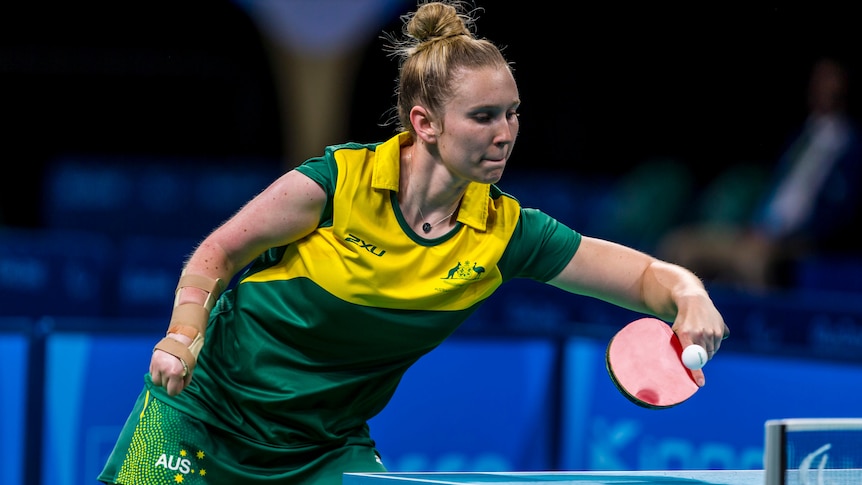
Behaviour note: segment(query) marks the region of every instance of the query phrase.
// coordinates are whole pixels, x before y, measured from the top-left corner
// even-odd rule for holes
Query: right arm
[[[266,250],[299,240],[315,230],[326,202],[326,193],[320,185],[296,170],[291,170],[280,177],[205,238],[190,256],[183,268],[183,275],[196,275],[200,281],[230,281],[237,272]],[[169,332],[166,337],[188,347],[195,339],[195,333],[199,332],[202,339],[208,311],[200,311],[210,297],[213,301],[219,296],[199,287],[209,285],[194,285],[178,288],[170,328],[185,328],[186,332]],[[153,352],[149,370],[154,384],[165,387],[170,395],[178,395],[191,380],[194,364],[165,351],[157,349]],[[192,305],[193,311],[176,311],[182,305]]]

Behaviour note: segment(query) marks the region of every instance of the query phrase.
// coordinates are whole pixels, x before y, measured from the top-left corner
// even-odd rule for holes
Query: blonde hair
[[[409,113],[413,106],[422,105],[434,114],[440,115],[444,104],[451,97],[457,80],[463,69],[503,66],[511,70],[511,66],[494,43],[484,38],[477,38],[475,34],[475,24],[477,9],[468,10],[468,3],[461,0],[421,0],[416,11],[402,16],[403,25],[402,38],[384,34],[390,56],[399,58],[399,72],[396,94],[395,118],[397,131],[408,131],[415,135],[409,119]]]

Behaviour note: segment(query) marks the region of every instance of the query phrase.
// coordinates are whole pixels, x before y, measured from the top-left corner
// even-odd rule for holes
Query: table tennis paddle
[[[646,317],[634,321],[626,325],[611,338],[606,351],[606,367],[615,386],[628,399],[639,406],[650,409],[663,409],[675,406],[690,398],[699,388],[691,373],[681,360],[682,346],[669,324],[656,318]]]

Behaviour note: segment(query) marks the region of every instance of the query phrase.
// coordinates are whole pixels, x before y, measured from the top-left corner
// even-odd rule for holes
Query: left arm
[[[672,323],[672,328],[678,337],[683,348],[691,344],[702,345],[711,359],[729,333],[729,329],[708,294],[701,280],[690,271],[680,266],[659,260],[649,255],[616,243],[584,236],[578,249],[564,269],[547,283],[569,292],[597,298],[631,310],[652,315]]]

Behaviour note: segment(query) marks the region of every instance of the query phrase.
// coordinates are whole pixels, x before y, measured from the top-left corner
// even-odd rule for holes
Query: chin
[[[491,184],[495,184],[499,182],[502,178],[504,171],[502,167],[501,169],[490,172],[485,178],[484,183]]]

